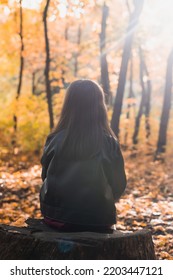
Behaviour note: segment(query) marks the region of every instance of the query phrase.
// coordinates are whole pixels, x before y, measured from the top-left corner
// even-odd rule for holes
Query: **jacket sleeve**
[[[42,180],[44,181],[47,176],[47,171],[52,158],[53,158],[54,153],[54,149],[52,145],[51,144],[52,137],[48,136],[46,140],[46,142],[44,146],[43,153],[41,159],[42,170],[41,175]]]
[[[119,142],[112,138],[109,144],[110,160],[105,162],[105,171],[108,182],[112,189],[113,195],[116,202],[121,196],[125,190],[127,182],[126,177],[124,165],[124,161],[120,147]]]

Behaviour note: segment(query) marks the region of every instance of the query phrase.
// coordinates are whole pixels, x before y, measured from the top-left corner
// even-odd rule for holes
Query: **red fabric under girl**
[[[44,222],[48,225],[59,230],[72,231],[91,231],[102,232],[106,232],[113,231],[112,225],[98,226],[92,226],[78,225],[67,223],[60,222],[49,218],[48,217],[44,217]]]

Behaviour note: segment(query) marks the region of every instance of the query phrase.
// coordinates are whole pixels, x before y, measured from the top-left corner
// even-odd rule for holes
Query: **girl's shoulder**
[[[64,132],[62,129],[62,131],[54,133],[51,133],[47,136],[46,141],[44,147],[44,152],[45,152],[53,148],[54,149],[57,147],[55,146],[59,146],[62,141],[62,140],[64,136]]]
[[[109,134],[105,133],[104,137],[105,135],[104,139],[105,137],[105,141],[107,144],[108,145],[112,148],[114,149],[115,148],[118,146],[119,146],[119,142],[118,141],[116,138]]]
[[[50,145],[48,144],[54,140],[57,141],[57,139],[61,139],[64,135],[65,130],[60,130],[62,131],[50,133],[47,137],[46,141],[45,146],[48,145]]]
[[[119,155],[120,151],[121,153],[120,149],[120,145],[119,142],[116,138],[111,135],[105,134],[105,146],[106,150],[111,156],[114,155]]]

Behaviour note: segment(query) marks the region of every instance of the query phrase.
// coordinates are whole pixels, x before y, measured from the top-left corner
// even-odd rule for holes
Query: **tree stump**
[[[150,260],[155,259],[155,255],[151,232],[148,230],[143,230],[132,233],[125,233],[118,231],[113,231],[113,233],[83,232],[60,232],[51,228],[44,224],[43,220],[29,219],[25,222],[29,225],[26,227],[18,227],[6,225],[0,225],[0,259],[11,260],[9,259],[22,260],[42,260],[46,259],[57,260],[110,260]]]

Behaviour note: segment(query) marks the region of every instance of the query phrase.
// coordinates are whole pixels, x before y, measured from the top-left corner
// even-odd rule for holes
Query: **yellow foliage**
[[[42,149],[45,142],[46,137],[50,131],[49,126],[49,120],[46,96],[43,94],[39,96],[32,95],[31,93],[25,93],[24,95],[23,93],[17,101],[14,94],[12,101],[7,99],[2,103],[0,103],[0,126],[1,146],[1,150],[6,148],[8,150],[13,148],[13,153],[14,152],[17,153],[21,152],[32,153],[36,151],[39,153]],[[55,94],[52,101],[53,105],[54,113],[55,125],[57,122],[60,114],[64,99],[65,91],[61,90],[59,94]],[[13,125],[14,125],[13,120],[14,115],[18,116],[17,117],[17,132],[15,135]],[[12,142],[15,138],[17,147],[13,147]]]
[[[38,150],[38,151],[42,148],[45,136],[48,134],[49,130],[49,123],[47,109],[47,103],[45,99],[42,95],[40,96],[36,96],[29,94],[25,94],[27,95],[22,95],[18,103],[18,114],[18,142],[24,151],[33,151]]]
[[[0,4],[8,4],[8,0],[0,0]]]
[[[40,151],[42,149],[46,136],[49,132],[49,122],[47,108],[47,103],[44,95],[39,96],[35,96],[30,93],[26,94],[22,94],[17,102],[15,99],[5,106],[1,103],[0,114],[0,127],[1,141],[2,145],[9,148],[12,146],[11,142],[14,136],[13,122],[13,118],[14,114],[17,116],[18,124],[17,132],[16,136],[17,144],[21,151],[28,152]]]

